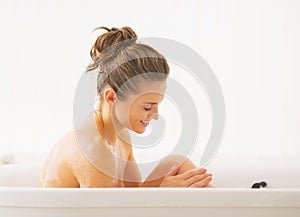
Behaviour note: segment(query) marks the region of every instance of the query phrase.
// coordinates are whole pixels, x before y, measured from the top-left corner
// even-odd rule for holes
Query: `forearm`
[[[144,183],[140,182],[134,182],[124,181],[124,186],[130,188],[135,188],[142,187],[142,184]]]

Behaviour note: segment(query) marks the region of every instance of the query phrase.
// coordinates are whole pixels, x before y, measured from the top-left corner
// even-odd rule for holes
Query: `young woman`
[[[87,73],[92,70],[99,70],[97,86],[99,101],[91,118],[87,118],[83,126],[85,134],[77,129],[73,129],[61,138],[54,148],[47,160],[42,171],[39,183],[41,187],[212,187],[212,174],[206,173],[206,169],[197,167],[188,159],[179,155],[168,156],[161,160],[143,183],[133,155],[128,129],[137,133],[143,133],[151,120],[158,118],[158,106],[163,99],[169,68],[167,61],[162,55],[150,46],[136,42],[137,37],[135,33],[130,27],[113,28],[100,27],[96,29],[104,29],[108,31],[99,36],[93,46],[90,53],[93,63],[87,67]],[[121,159],[123,163],[117,165],[115,158]],[[90,126],[96,126],[94,131]]]

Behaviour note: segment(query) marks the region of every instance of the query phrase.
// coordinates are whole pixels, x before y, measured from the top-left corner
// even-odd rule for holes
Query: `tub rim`
[[[255,189],[233,188],[217,188],[213,189],[201,188],[52,188],[18,187],[6,187],[0,186],[0,207],[7,207],[14,208],[18,207],[45,208],[90,208],[113,207],[249,207],[267,207],[300,208],[300,189],[281,188],[271,189]]]

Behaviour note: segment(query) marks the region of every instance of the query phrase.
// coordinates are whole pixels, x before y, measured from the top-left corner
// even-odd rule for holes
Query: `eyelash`
[[[145,111],[150,111],[152,109],[150,108],[144,108]]]

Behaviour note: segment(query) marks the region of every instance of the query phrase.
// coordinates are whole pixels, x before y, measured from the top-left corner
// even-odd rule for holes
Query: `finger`
[[[216,188],[216,186],[210,183],[207,185],[203,187],[205,188]]]
[[[202,188],[207,186],[212,180],[212,176],[209,176],[204,179],[189,186],[187,187],[196,188]]]
[[[212,176],[209,176],[204,179],[189,186],[189,187],[194,188],[199,188],[207,186],[212,180]]]
[[[185,179],[189,179],[189,178],[194,176],[197,175],[198,175],[206,173],[207,170],[204,168],[200,168],[202,169],[195,168],[197,169],[193,169],[186,171],[186,172],[179,175],[181,177],[179,178]]]
[[[212,174],[206,173],[204,174],[202,174],[193,176],[186,180],[185,181],[187,184],[189,186],[193,184],[201,181],[206,178],[210,176],[212,176]]]

